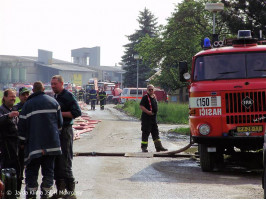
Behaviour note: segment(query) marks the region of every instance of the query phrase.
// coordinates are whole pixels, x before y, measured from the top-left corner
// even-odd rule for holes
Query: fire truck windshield
[[[266,77],[266,52],[260,53],[246,52],[244,53],[227,54],[213,55],[207,55],[196,58],[193,77],[195,81],[211,80],[230,79],[254,78]]]

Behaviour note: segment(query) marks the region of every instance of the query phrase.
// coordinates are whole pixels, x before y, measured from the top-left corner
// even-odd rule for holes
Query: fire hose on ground
[[[193,144],[193,142],[190,142],[189,144],[184,147],[177,150],[164,152],[152,152],[144,153],[140,152],[126,153],[105,152],[78,152],[74,153],[75,158],[76,157],[81,156],[91,157],[98,156],[103,156],[122,157],[161,157],[191,157],[194,155],[190,154],[178,154],[185,151],[190,148]]]
[[[123,152],[125,153],[107,152],[77,152],[72,155],[76,157],[81,156],[92,156],[90,157],[97,156],[107,156],[128,157],[146,157],[144,158],[153,157],[189,157],[196,156],[197,158],[197,155],[187,154],[178,154],[185,151],[191,147],[194,143],[190,138],[190,143],[184,147],[177,150],[172,151],[160,152],[150,152],[146,153],[138,152],[129,153]],[[77,138],[79,139],[79,134],[90,131],[96,126],[93,124],[96,124],[102,120],[91,120],[89,116],[87,115],[82,115],[80,119],[76,119],[74,124],[76,124],[73,128],[79,131],[78,134]],[[83,108],[85,104],[83,104],[79,105]]]

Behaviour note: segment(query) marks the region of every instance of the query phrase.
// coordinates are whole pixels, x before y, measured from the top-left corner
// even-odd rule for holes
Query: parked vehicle
[[[102,88],[106,93],[107,97],[106,98],[106,102],[109,103],[114,103],[116,104],[120,102],[120,95],[122,91],[123,90],[119,88],[119,84],[118,83],[110,82],[98,82],[98,88]]]
[[[71,92],[73,92],[73,88],[71,83],[64,83],[64,88]]]
[[[202,171],[211,171],[217,166],[222,165],[224,158],[224,154],[232,155],[236,150],[243,152],[262,149],[263,147],[266,117],[266,87],[265,83],[266,71],[266,45],[258,45],[264,42],[251,38],[251,31],[239,31],[238,38],[232,41],[232,46],[228,46],[228,40],[219,42],[223,47],[211,48],[209,40],[205,38],[205,49],[194,56],[192,62],[191,77],[188,73],[186,62],[179,62],[180,80],[189,81],[189,121],[191,134],[193,142],[198,143],[200,159],[200,163]]]
[[[163,90],[158,88],[155,88],[154,94],[155,94],[157,101],[164,102],[168,102],[168,97],[167,93]],[[143,94],[144,96],[147,92],[147,91],[146,89]]]
[[[115,104],[121,103],[121,97],[122,89],[120,88],[114,88],[114,90],[112,92],[113,95],[112,102]]]
[[[144,88],[123,88],[123,90],[121,94],[121,103],[125,103],[128,100],[135,100],[139,99],[140,100],[144,94],[144,92],[148,89]]]
[[[45,88],[44,92],[48,95],[52,97],[54,96],[54,93],[52,89],[50,84],[45,84],[44,87]]]
[[[85,92],[85,98],[84,96],[85,100],[85,103],[88,104],[90,103],[90,94],[89,96],[90,91],[94,88],[97,92],[98,95],[98,82],[96,78],[94,78],[89,80],[87,85],[84,86]],[[97,103],[98,105],[98,100]]]
[[[104,83],[104,90],[106,93],[106,103],[111,103],[114,95],[113,96],[113,91],[115,88],[115,84],[113,83]]]
[[[121,94],[121,103],[125,103],[128,100],[140,100],[146,93],[147,95],[147,88],[138,88],[138,92],[137,92],[137,88],[124,88]],[[156,95],[157,101],[161,101],[166,102],[168,101],[168,97],[167,93],[163,90],[158,88],[155,88],[154,94]],[[137,94],[138,93],[138,96]]]

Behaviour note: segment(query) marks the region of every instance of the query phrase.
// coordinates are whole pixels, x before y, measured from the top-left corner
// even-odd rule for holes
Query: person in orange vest
[[[167,151],[167,149],[162,146],[161,141],[159,135],[159,133],[156,116],[158,110],[158,106],[155,94],[154,93],[154,86],[152,85],[148,85],[147,88],[147,94],[142,97],[140,104],[140,109],[142,110],[141,121],[142,139],[141,146],[142,152],[148,152],[147,148],[148,146],[148,140],[150,133],[151,133],[154,143],[157,152],[163,151]]]

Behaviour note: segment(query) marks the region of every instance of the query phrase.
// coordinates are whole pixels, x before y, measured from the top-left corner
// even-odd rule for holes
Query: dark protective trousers
[[[100,106],[101,110],[104,110],[104,101],[106,100],[102,99],[104,100],[100,100]]]
[[[23,153],[20,158],[18,155],[18,143],[16,139],[14,138],[10,138],[9,139],[5,139],[5,140],[0,142],[0,169],[7,168],[13,168],[16,170],[17,180],[17,191],[20,192],[21,188],[22,181],[22,177],[21,170],[23,173],[24,165],[24,151],[20,152]],[[20,159],[22,159],[21,163],[20,160]]]
[[[151,116],[151,117],[142,118],[141,126],[142,134],[142,144],[148,144],[148,140],[150,133],[151,133],[153,141],[156,141],[160,139],[159,134],[158,126],[157,125],[156,118],[155,116]],[[145,145],[143,146],[148,146],[146,145]]]
[[[96,100],[91,100],[91,109],[94,110],[95,110],[95,108]]]
[[[53,155],[47,155],[45,156],[40,156],[42,157],[32,159],[28,165],[27,164],[25,172],[26,178],[26,189],[29,190],[33,190],[33,189],[37,190],[38,186],[38,176],[40,167],[41,167],[41,171],[43,176],[42,181],[41,188],[49,188],[53,185],[54,175],[54,164],[55,156]]]
[[[62,152],[62,155],[56,156],[55,163],[55,174],[54,179],[58,181],[63,179],[67,181],[74,181],[74,178],[72,170],[73,150],[73,132],[72,125],[67,125],[69,126],[64,126],[60,135],[60,140]]]

